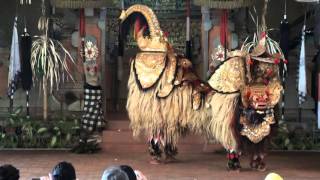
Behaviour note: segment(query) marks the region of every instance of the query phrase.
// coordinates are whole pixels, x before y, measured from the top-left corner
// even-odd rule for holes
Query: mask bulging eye
[[[256,102],[258,99],[258,97],[256,95],[252,97],[252,100]]]

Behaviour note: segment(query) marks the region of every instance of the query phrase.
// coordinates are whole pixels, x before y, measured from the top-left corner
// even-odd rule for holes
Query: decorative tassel
[[[222,10],[222,12],[220,22],[220,41],[221,45],[227,49],[227,43],[228,39],[227,35],[228,21],[228,14],[227,10]]]
[[[85,20],[84,9],[81,9],[80,12],[80,28],[79,26],[80,32],[80,36],[83,37],[84,37],[86,33],[85,30]]]

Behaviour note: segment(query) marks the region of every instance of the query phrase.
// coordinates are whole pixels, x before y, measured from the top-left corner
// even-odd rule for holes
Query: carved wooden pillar
[[[103,97],[103,108],[105,122],[106,120],[107,122],[106,115],[107,110],[106,105],[106,97],[107,99],[106,92],[107,92],[106,89],[107,89],[106,84],[107,84],[105,76],[106,72],[106,67],[107,69],[106,62],[106,12],[107,12],[106,8],[101,8],[100,11],[100,16],[98,22],[98,27],[100,28],[101,32],[101,71],[101,86],[104,94]]]
[[[205,80],[207,79],[208,66],[209,50],[209,33],[208,33],[212,26],[212,24],[210,18],[210,13],[209,8],[205,7],[201,7],[202,19],[202,42],[203,60],[203,73],[202,77],[204,81]]]

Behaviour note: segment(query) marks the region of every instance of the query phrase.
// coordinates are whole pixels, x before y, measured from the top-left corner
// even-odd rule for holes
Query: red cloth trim
[[[141,29],[142,28],[141,25],[141,20],[138,16],[135,22],[134,29],[134,36],[136,39],[137,35]]]
[[[80,9],[80,22],[79,27],[80,35],[81,37],[85,37],[86,32],[85,29],[85,20],[84,9]]]
[[[228,27],[228,12],[225,8],[224,10],[222,10],[220,21],[220,41],[221,45],[225,47],[227,42],[228,37],[227,33]]]

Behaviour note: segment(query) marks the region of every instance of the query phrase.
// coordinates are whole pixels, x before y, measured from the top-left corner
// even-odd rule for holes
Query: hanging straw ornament
[[[32,52],[31,56],[33,71],[33,75],[42,75],[50,82],[49,87],[51,93],[54,87],[58,87],[61,78],[60,73],[61,70],[65,70],[70,77],[69,69],[66,60],[67,58],[74,62],[73,58],[67,50],[63,46],[59,41],[52,39],[48,37],[48,33],[49,19],[45,15],[45,9],[44,0],[42,0],[43,4],[42,5],[42,15],[39,19],[38,23],[38,27],[39,31],[43,33],[43,34],[39,36],[35,36],[36,40],[32,44]],[[37,78],[37,76],[34,77]]]
[[[252,18],[257,27],[257,31],[254,35],[252,42],[248,42],[248,37],[241,49],[242,50],[246,52],[250,52],[255,55],[258,55],[264,53],[262,52],[267,52],[270,54],[278,54],[280,57],[277,59],[280,60],[285,61],[285,58],[279,44],[268,36],[268,31],[265,18],[266,16],[268,4],[269,0],[265,0],[265,3],[262,11],[261,24],[257,23],[259,22],[253,18]]]
[[[67,64],[67,59],[69,59],[74,65],[74,61],[71,55],[64,47],[61,42],[55,40],[48,37],[48,30],[49,20],[46,16],[44,0],[42,0],[42,15],[39,19],[38,24],[38,30],[43,34],[39,36],[35,36],[36,40],[32,43],[31,58],[31,65],[34,77],[34,78],[42,83],[43,97],[43,109],[43,117],[45,121],[47,119],[48,93],[48,88],[50,94],[54,87],[58,88],[61,81],[63,72],[73,80],[73,78],[69,71],[69,68]]]
[[[194,0],[194,4],[200,6],[208,7],[209,8],[226,9],[232,9],[251,6],[257,1],[255,0]]]
[[[242,47],[241,46],[241,50],[250,54],[252,59],[260,61],[269,63],[278,64],[282,61],[285,61],[285,58],[279,44],[268,36],[268,30],[266,24],[266,20],[265,18],[267,10],[269,0],[265,0],[264,6],[262,11],[261,24],[262,25],[258,24],[258,19],[256,20],[252,18],[257,28],[257,32],[255,33],[251,42],[248,42],[248,37],[245,41]],[[274,58],[264,58],[258,57],[264,54],[265,53],[271,54],[270,55]],[[252,80],[249,72],[248,75],[249,82]],[[247,71],[250,72],[250,65],[247,66]]]

